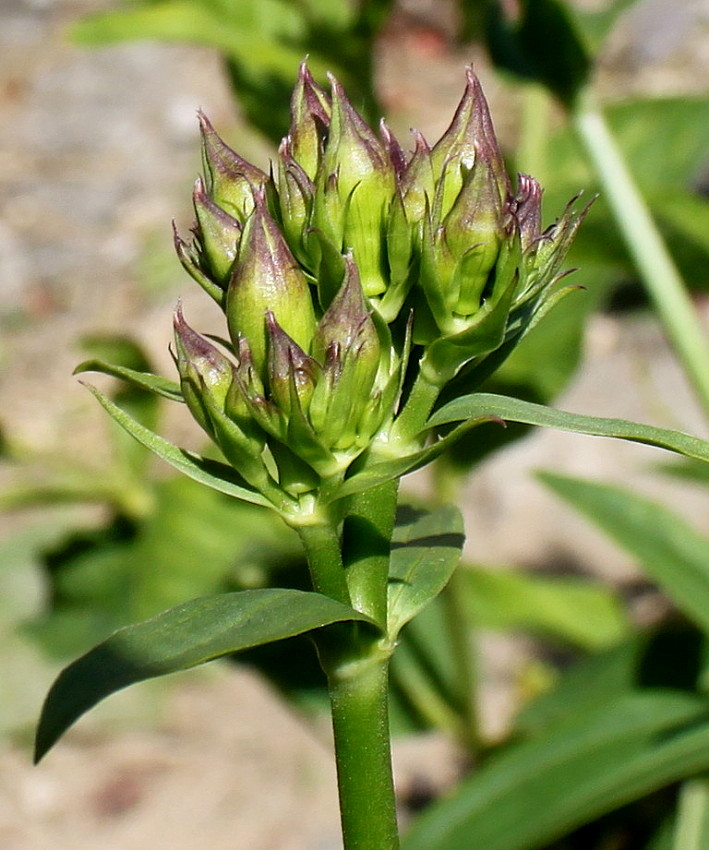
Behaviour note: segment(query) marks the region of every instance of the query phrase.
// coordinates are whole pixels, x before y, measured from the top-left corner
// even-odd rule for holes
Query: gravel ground
[[[207,50],[143,43],[92,51],[72,47],[65,36],[71,21],[103,5],[96,0],[0,0],[0,328],[0,395],[2,422],[11,441],[36,453],[62,449],[69,458],[85,456],[87,445],[101,451],[102,416],[70,375],[78,358],[75,340],[85,333],[127,331],[139,337],[166,371],[170,311],[178,295],[185,298],[191,317],[203,326],[215,317],[171,257],[170,218],[187,223],[191,180],[199,168],[195,111],[200,105],[227,136],[239,135],[242,150],[265,165],[267,156],[257,140],[241,129],[217,61]],[[143,847],[200,850],[335,850],[339,843],[327,730],[306,728],[253,674],[230,669],[187,678],[151,711],[136,697],[137,713],[155,720],[130,731],[114,724],[122,708],[132,711],[131,695],[116,697],[116,707],[86,721],[37,769],[30,768],[26,745],[0,748],[0,846],[8,850],[82,850],[98,843],[105,850],[136,850]],[[658,459],[652,450],[562,434],[538,433],[486,464],[465,491],[468,556],[481,562],[537,565],[564,558],[615,581],[636,575],[629,559],[551,499],[530,478],[530,470],[544,468],[636,484],[678,506],[707,530],[705,500],[647,474],[646,466]],[[704,426],[655,324],[646,318],[624,323],[601,317],[590,327],[587,365],[558,405],[581,412],[628,417],[699,432]],[[600,84],[609,93],[634,89],[668,93],[706,86],[709,66],[708,2],[650,0],[612,44]],[[381,52],[382,89],[398,128],[413,124],[435,139],[461,92],[462,66],[472,57],[451,51],[445,40],[446,21],[427,1],[402,4],[420,19],[401,17]],[[430,738],[397,746],[398,783],[403,792],[422,780],[442,788],[452,779],[456,759],[447,743]],[[500,732],[510,711],[509,686],[521,661],[508,643],[491,641],[487,664],[498,687],[488,688],[482,713],[490,733]],[[494,108],[502,85],[479,67]],[[10,534],[24,522],[21,517],[3,518],[0,529]],[[497,120],[503,134],[508,131],[504,115]]]

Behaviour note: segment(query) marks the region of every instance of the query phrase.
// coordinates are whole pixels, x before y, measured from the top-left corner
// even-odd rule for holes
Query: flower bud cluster
[[[196,219],[191,244],[174,235],[177,252],[185,268],[224,309],[231,348],[226,354],[188,327],[179,309],[175,321],[177,360],[185,399],[196,418],[247,480],[256,487],[265,475],[294,495],[315,489],[321,480],[344,475],[350,464],[397,419],[402,391],[421,372],[430,384],[440,388],[466,366],[520,337],[555,292],[562,262],[581,217],[568,209],[557,225],[541,232],[541,189],[534,179],[521,174],[514,189],[508,177],[479,81],[469,69],[465,92],[449,128],[433,148],[414,130],[414,151],[408,156],[383,121],[376,133],[355,109],[333,77],[327,94],[302,64],[291,100],[292,126],[279,147],[277,164],[270,175],[244,160],[221,140],[205,116],[200,114],[204,176],[196,181],[193,197]]]

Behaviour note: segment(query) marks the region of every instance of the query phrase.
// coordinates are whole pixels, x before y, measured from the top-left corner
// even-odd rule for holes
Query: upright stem
[[[709,414],[709,342],[685,289],[684,284],[598,106],[594,102],[589,91],[580,99],[571,116],[576,131],[595,167],[599,179],[630,253],[638,269],[668,336],[705,411]]]
[[[325,521],[295,526],[304,546],[314,590],[350,606],[351,602],[343,565],[340,540],[335,524]]]
[[[345,850],[397,850],[399,844],[391,761],[388,710],[388,670],[389,654],[375,650],[358,658],[346,660],[328,671],[344,846]]]
[[[344,624],[335,629],[323,632],[317,639],[320,661],[328,679],[331,706],[344,846],[345,850],[397,850],[399,844],[392,773],[388,710],[388,667],[392,649],[382,635],[386,633],[387,592],[389,550],[396,507],[397,481],[374,488],[353,498],[340,540],[336,519],[325,515],[297,528],[305,547],[314,589],[366,613],[382,627],[376,635],[372,626],[355,623]]]

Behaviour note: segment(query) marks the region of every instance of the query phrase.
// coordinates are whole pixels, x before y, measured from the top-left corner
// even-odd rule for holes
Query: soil
[[[199,169],[195,110],[200,106],[227,137],[238,137],[241,152],[265,166],[269,153],[236,115],[219,62],[209,50],[143,42],[95,50],[79,47],[67,37],[73,21],[106,5],[97,0],[0,0],[0,294],[2,426],[16,454],[38,459],[61,449],[68,463],[102,451],[103,416],[70,374],[79,357],[76,340],[91,332],[123,332],[138,336],[167,375],[172,365],[167,351],[171,309],[179,295],[195,324],[203,328],[216,317],[171,257],[170,219],[188,227],[190,182]],[[39,768],[31,768],[26,734],[54,670],[47,664],[29,699],[25,716],[0,748],[0,846],[5,850],[130,850],[147,847],[157,850],[336,850],[340,845],[329,735],[325,723],[304,723],[255,674],[230,666],[183,677],[164,690],[122,694],[77,726]],[[529,474],[538,467],[634,484],[682,509],[694,524],[707,530],[705,500],[683,487],[659,480],[647,470],[659,458],[651,449],[545,431],[487,462],[465,489],[467,556],[478,562],[538,566],[561,563],[621,583],[638,575],[630,559],[547,495]],[[701,433],[704,423],[653,319],[597,318],[590,326],[585,367],[557,406],[593,414],[626,417]],[[504,138],[515,125],[501,108],[510,90],[486,68],[483,58],[452,46],[448,4],[411,0],[402,5],[378,50],[381,87],[396,130],[414,124],[432,139],[443,129],[462,89],[462,67],[474,58]],[[629,91],[676,92],[695,90],[709,79],[709,2],[648,0],[611,43],[598,85],[610,97]],[[454,747],[434,735],[396,743],[397,786],[403,798],[439,792],[454,780],[458,764]],[[490,736],[501,734],[514,707],[513,691],[526,656],[524,642],[491,637],[485,640],[483,722]],[[37,523],[36,513],[3,517],[0,528],[8,537]],[[19,668],[0,701],[26,690]],[[0,471],[0,486],[17,480],[17,467]],[[188,427],[177,419],[169,424],[174,436]],[[414,475],[411,487],[426,488],[426,478]],[[707,301],[698,304],[709,324]]]

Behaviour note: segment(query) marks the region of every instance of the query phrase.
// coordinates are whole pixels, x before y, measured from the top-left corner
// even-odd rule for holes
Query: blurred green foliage
[[[591,580],[464,566],[455,590],[471,634],[487,629],[530,634],[546,648],[549,688],[522,708],[507,739],[476,754],[482,764],[447,802],[434,805],[409,835],[406,850],[470,847],[471,835],[487,850],[606,850],[702,850],[675,843],[681,827],[672,783],[709,767],[709,735],[706,662],[709,601],[708,542],[669,509],[613,487],[546,475],[544,482],[618,541],[677,606],[671,620],[641,631],[631,626],[617,592]],[[106,468],[65,469],[60,458],[42,464],[42,475],[2,494],[6,509],[52,505],[51,519],[3,544],[0,577],[0,629],[6,649],[0,660],[0,676],[14,685],[0,699],[0,730],[26,720],[49,657],[64,659],[105,637],[111,630],[202,594],[274,585],[297,589],[305,566],[292,534],[267,511],[235,502],[184,478],[156,478],[148,464],[148,453],[118,428],[112,431],[112,459]],[[374,74],[374,44],[394,9],[392,0],[136,0],[80,20],[72,34],[82,44],[103,45],[140,38],[201,44],[219,51],[246,122],[275,142],[287,131],[288,99],[297,66],[306,53],[316,78],[332,70],[370,120],[380,117]],[[709,204],[699,185],[708,159],[709,97],[638,98],[609,107],[608,116],[616,138],[691,288],[706,292],[709,257]],[[554,398],[569,381],[581,360],[584,325],[591,313],[609,302],[643,304],[644,296],[611,214],[602,197],[593,207],[569,257],[580,291],[552,312],[505,363],[483,389],[544,403]],[[502,3],[459,0],[460,39],[485,39],[494,62],[506,72],[526,79],[523,98],[539,100],[539,83],[567,106],[588,81],[594,55],[630,0],[615,0],[601,11],[581,13],[556,0],[521,2],[521,16],[511,21]],[[447,599],[441,597],[403,630],[392,671],[393,721],[399,730],[440,727],[462,739],[471,695],[462,693]],[[548,184],[544,209],[553,215],[574,191],[594,195],[598,183],[569,129],[523,119],[521,133],[528,136],[516,163]],[[295,701],[324,699],[320,672],[306,639],[297,638],[242,655]],[[438,476],[464,471],[526,430],[491,426],[480,429],[444,460]],[[96,339],[87,345],[87,355],[148,372],[148,358],[130,339]],[[130,386],[117,390],[113,400],[154,429],[163,402]],[[89,502],[105,506],[105,521],[83,528],[63,505]],[[706,464],[683,464],[675,474],[706,484]]]

